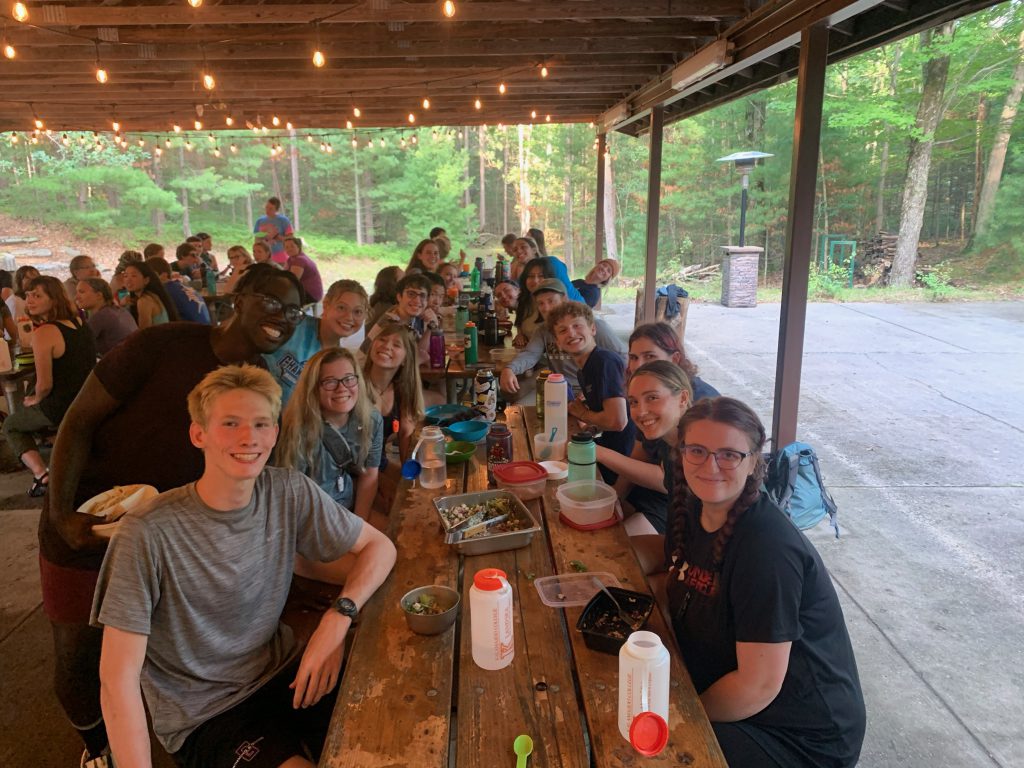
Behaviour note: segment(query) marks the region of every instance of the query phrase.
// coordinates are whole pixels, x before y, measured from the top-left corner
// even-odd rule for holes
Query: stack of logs
[[[895,257],[898,234],[881,231],[863,243],[863,250],[858,253],[857,271],[859,276],[864,277],[867,285],[872,285],[886,278],[890,270]],[[880,268],[870,269],[872,265]]]

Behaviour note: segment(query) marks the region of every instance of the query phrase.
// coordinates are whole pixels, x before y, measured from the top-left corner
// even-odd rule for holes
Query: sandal
[[[48,479],[49,471],[45,471],[41,477],[34,478],[32,485],[28,492],[28,496],[35,498],[41,497],[46,493],[49,484]]]

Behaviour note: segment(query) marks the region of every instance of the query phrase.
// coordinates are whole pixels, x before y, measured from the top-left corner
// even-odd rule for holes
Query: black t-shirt
[[[578,379],[588,410],[596,412],[603,412],[604,400],[608,398],[621,397],[625,399],[624,366],[620,355],[599,347],[592,351],[578,373]],[[635,437],[635,425],[628,418],[626,428],[620,431],[605,430],[595,442],[626,457],[631,454]],[[599,465],[604,482],[614,484],[618,474],[608,470],[604,465]]]
[[[141,483],[155,486],[161,493],[199,479],[204,467],[202,453],[191,444],[189,429],[191,422],[187,408],[187,395],[205,375],[222,364],[214,354],[211,342],[212,326],[176,321],[136,332],[108,353],[95,365],[94,374],[119,405],[95,430],[88,458],[74,497],[75,506],[115,486]],[[98,569],[104,554],[82,554],[71,549],[48,522],[48,495],[40,522],[40,544],[42,555],[53,564]]]
[[[582,279],[577,279],[572,281],[572,285],[578,290],[585,303],[592,308],[597,306],[600,300],[601,294],[601,288],[599,285],[587,283]]]
[[[726,550],[717,593],[713,594],[712,550],[717,533],[709,533],[695,521],[685,546],[687,567],[681,579],[670,575],[668,588],[673,627],[686,664],[698,693],[737,668],[735,642],[777,643],[792,641],[788,668],[779,694],[764,710],[738,724],[782,765],[853,766],[859,755],[865,729],[865,709],[855,659],[839,601],[826,568],[814,547],[763,492],[759,501],[739,518]],[[672,527],[665,544],[669,562],[674,547]]]

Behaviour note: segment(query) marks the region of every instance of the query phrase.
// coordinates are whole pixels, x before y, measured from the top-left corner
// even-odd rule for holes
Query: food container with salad
[[[439,498],[434,501],[445,535],[445,541],[461,554],[475,555],[515,549],[526,546],[540,527],[523,503],[512,493],[500,490],[479,492]]]

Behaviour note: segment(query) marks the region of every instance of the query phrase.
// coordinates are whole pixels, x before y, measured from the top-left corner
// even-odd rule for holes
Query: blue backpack
[[[822,479],[817,456],[809,444],[795,442],[768,456],[765,487],[771,497],[799,529],[806,530],[817,524],[828,514],[837,539],[840,533],[836,518],[837,508]]]

